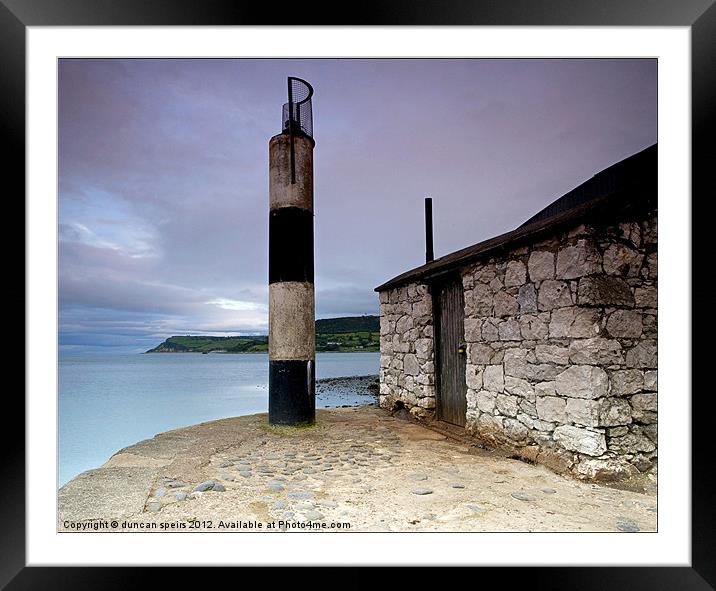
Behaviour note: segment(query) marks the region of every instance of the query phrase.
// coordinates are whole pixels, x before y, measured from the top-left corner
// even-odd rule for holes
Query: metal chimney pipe
[[[433,232],[432,209],[432,197],[425,197],[425,229],[426,251],[426,264],[434,260],[433,241]]]

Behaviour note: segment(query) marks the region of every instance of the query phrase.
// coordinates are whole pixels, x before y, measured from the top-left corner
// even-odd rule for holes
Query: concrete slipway
[[[58,497],[58,531],[218,531],[305,531],[309,527],[331,533],[363,531],[531,531],[582,532],[605,531],[656,531],[656,485],[648,480],[632,491],[581,482],[552,473],[549,469],[484,450],[467,440],[453,437],[371,406],[317,411],[317,426],[297,429],[269,427],[266,414],[218,420],[164,433],[119,451],[100,468],[84,472],[60,489]]]

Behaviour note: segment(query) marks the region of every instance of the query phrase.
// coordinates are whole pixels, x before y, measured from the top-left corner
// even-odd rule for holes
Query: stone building
[[[416,419],[444,421],[463,428],[486,445],[585,479],[617,479],[656,469],[657,450],[657,145],[613,165],[561,197],[517,229],[450,254],[406,272],[375,288],[380,297],[380,405],[392,409],[405,406]]]

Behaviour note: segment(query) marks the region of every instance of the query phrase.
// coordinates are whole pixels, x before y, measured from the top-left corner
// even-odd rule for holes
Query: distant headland
[[[379,352],[379,317],[375,315],[359,316],[322,319],[316,321],[316,352]],[[145,353],[251,353],[268,351],[268,337],[263,335],[232,336],[228,337],[184,335],[186,336],[172,336]]]

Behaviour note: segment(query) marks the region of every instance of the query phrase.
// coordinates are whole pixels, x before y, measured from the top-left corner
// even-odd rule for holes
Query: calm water
[[[168,430],[220,418],[266,412],[268,405],[268,354],[160,354],[144,355],[90,354],[62,353],[59,365],[59,482],[60,486],[81,472],[101,465],[118,449]],[[316,378],[377,374],[379,367],[379,353],[317,353]],[[364,396],[355,396],[354,400],[328,393],[317,397],[317,407],[372,401]]]

